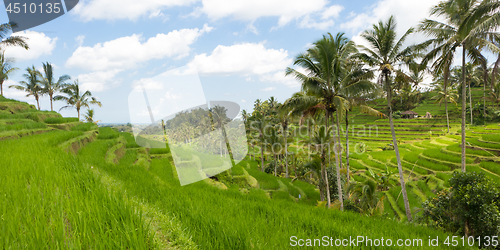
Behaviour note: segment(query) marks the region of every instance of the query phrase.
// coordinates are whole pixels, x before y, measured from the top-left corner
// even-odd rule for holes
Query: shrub
[[[500,192],[494,183],[482,173],[470,172],[455,172],[449,182],[451,187],[440,192],[437,197],[423,202],[423,212],[421,220],[429,224],[435,225],[450,232],[477,237],[492,236],[497,236],[500,232],[498,225],[500,224],[500,205],[498,202],[500,198]]]

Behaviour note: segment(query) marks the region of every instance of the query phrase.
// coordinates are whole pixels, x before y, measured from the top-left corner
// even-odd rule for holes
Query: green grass
[[[247,169],[247,172],[256,179],[257,179],[260,188],[266,190],[276,190],[280,188],[279,184],[274,176],[265,173],[258,170],[252,169]]]
[[[492,172],[497,174],[500,175],[500,164],[495,162],[488,162],[484,161],[480,163],[480,167],[481,167]]]
[[[119,132],[116,131],[109,127],[100,127],[98,131],[99,133],[97,138],[100,139],[114,139],[118,137],[119,136]]]
[[[9,122],[6,123],[8,124],[2,125],[0,123],[0,132],[16,130],[31,129],[36,129],[45,128],[47,127],[46,124],[32,121],[31,120],[25,121],[27,120],[18,120],[18,122],[16,124],[15,121],[10,120],[10,121],[15,124],[9,124]]]
[[[75,126],[70,129],[72,131],[89,131],[98,129],[97,125],[96,125],[92,123],[81,123]]]
[[[11,157],[0,157],[0,164],[3,168],[0,172],[0,196],[5,198],[0,199],[0,247],[10,249],[46,249],[55,247],[87,249],[96,248],[119,249],[155,248],[152,234],[132,206],[119,197],[108,193],[108,189],[97,180],[90,170],[88,163],[84,159],[74,157],[53,146],[53,142],[58,142],[74,135],[79,132],[71,132],[55,131],[44,134],[14,140],[2,141],[0,145],[0,152]],[[85,157],[100,159],[94,152]]]
[[[407,154],[402,158],[406,161],[416,165],[421,166],[428,169],[438,171],[451,171],[450,167],[446,165],[436,163],[420,157],[418,155],[412,154]]]
[[[51,117],[43,120],[44,123],[51,124],[59,124],[73,122],[78,122],[79,120],[78,118],[74,117],[68,117],[70,118],[62,117]]]

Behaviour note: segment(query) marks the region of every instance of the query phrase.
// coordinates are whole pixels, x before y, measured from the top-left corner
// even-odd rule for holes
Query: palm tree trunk
[[[349,131],[348,113],[347,109],[346,111],[346,161],[347,179],[347,183],[350,183],[350,178],[349,161],[349,135],[348,137]]]
[[[285,160],[286,174],[286,178],[289,178],[289,173],[288,162],[287,145],[288,144],[287,141],[287,127],[289,126],[285,126],[284,131],[285,147]]]
[[[264,144],[261,140],[261,171],[264,172]],[[262,131],[260,135],[261,137],[263,136],[262,133]]]
[[[486,114],[486,106],[485,102],[486,96],[486,86],[488,74],[488,70],[487,63],[486,60],[483,66],[484,67],[483,81],[483,120],[484,120],[483,124],[485,124]]]
[[[77,108],[78,118],[79,121],[80,119],[80,108]]]
[[[447,87],[448,83],[449,71],[449,67],[450,66],[446,65],[444,71],[444,82],[445,104],[445,110],[447,122],[447,132],[449,135],[450,131],[449,119],[448,108],[448,85]]]
[[[466,109],[465,110],[466,104],[466,89],[465,68],[465,63],[466,51],[465,44],[466,43],[462,44],[463,48],[462,63],[462,112],[461,136],[461,170],[462,172],[466,172],[466,154],[465,129]]]
[[[275,155],[273,151],[274,165],[274,176],[277,176],[277,170],[276,157],[276,153]]]
[[[340,211],[344,211],[344,199],[342,196],[342,184],[340,178],[340,165],[339,158],[340,156],[337,149],[337,143],[338,143],[335,139],[335,131],[332,131],[333,145],[333,152],[335,155],[335,168],[337,175],[337,188],[339,197],[340,205]],[[331,114],[332,118],[332,127],[333,125],[333,114]]]
[[[4,80],[0,81],[0,95],[3,96],[3,86]]]
[[[498,58],[493,67],[491,79],[490,90],[492,92],[494,91],[493,87],[495,82],[496,70],[497,72],[498,67],[500,64],[500,56],[499,54]]]
[[[37,103],[38,110],[40,110],[39,99],[39,98],[36,94],[35,98]]]
[[[51,111],[53,111],[53,97],[51,93],[49,96],[50,97]]]
[[[402,166],[397,141],[392,116],[391,93],[392,95],[387,72],[386,74],[385,72],[385,76],[387,95],[387,103],[389,110],[389,120],[394,148],[396,155],[397,162],[400,180],[404,202],[406,214],[408,221],[412,221],[411,211],[408,199]]]
[[[473,114],[472,103],[471,88],[471,84],[469,81],[469,94],[470,108],[471,122],[471,126],[473,123]]]
[[[322,145],[322,155],[323,153],[322,160],[322,164],[324,171],[324,180],[326,185],[327,203],[327,207],[330,208],[331,204],[331,199],[328,180],[328,175],[326,167],[325,168],[324,163],[325,153]],[[325,133],[328,133],[329,119],[328,121],[329,112],[330,111],[326,110],[325,121],[325,125],[326,125],[325,129]],[[330,160],[330,149],[328,156]]]

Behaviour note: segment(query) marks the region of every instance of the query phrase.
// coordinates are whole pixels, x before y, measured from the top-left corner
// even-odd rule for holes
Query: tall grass
[[[116,131],[109,127],[100,127],[98,131],[99,133],[97,138],[100,139],[114,139],[118,137],[119,136],[119,132]]]
[[[75,132],[68,132],[58,131],[24,138],[0,142],[0,152],[10,157],[0,157],[0,165],[2,169],[0,173],[0,205],[0,249],[34,249],[67,248],[92,249],[100,248],[109,249],[119,249],[156,248],[151,233],[137,214],[134,208],[118,197],[109,194],[107,188],[94,178],[87,164],[57,148],[51,145],[52,139],[60,140],[73,136]]]
[[[44,121],[42,122],[49,124],[59,124],[73,122],[78,122],[79,120],[78,118],[74,117],[51,117],[44,119]]]

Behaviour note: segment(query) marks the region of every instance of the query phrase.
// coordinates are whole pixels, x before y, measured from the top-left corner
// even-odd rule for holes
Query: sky
[[[102,107],[93,106],[95,113],[94,119],[106,123],[128,123],[131,119],[130,110],[134,104],[129,102],[129,97],[136,86],[145,86],[148,91],[156,91],[146,83],[172,75],[180,76],[197,74],[200,81],[192,86],[201,86],[206,101],[230,101],[238,104],[242,109],[251,110],[256,99],[266,100],[272,95],[281,103],[300,89],[300,83],[291,77],[285,77],[285,69],[292,66],[294,57],[303,52],[314,42],[328,32],[335,34],[341,32],[359,44],[365,43],[358,35],[380,20],[385,20],[393,14],[398,24],[397,31],[401,34],[428,16],[430,8],[440,2],[436,0],[409,1],[405,0],[355,0],[308,0],[152,0],[80,0],[79,4],[67,14],[49,22],[15,34],[27,37],[30,50],[26,51],[20,48],[6,48],[5,56],[15,58],[15,66],[20,69],[4,84],[4,97],[35,103],[34,97],[25,97],[25,93],[6,87],[22,80],[26,68],[32,65],[41,70],[43,61],[54,65],[54,76],[69,75],[74,80],[78,80],[84,90],[89,90],[102,103]],[[196,97],[189,94],[188,83],[183,93],[165,92],[164,99],[173,102]],[[43,110],[50,110],[49,97],[42,97],[40,105]],[[64,109],[59,113],[68,117],[76,117],[76,109]],[[416,43],[426,39],[421,35],[412,35],[407,43]],[[1,23],[8,23],[6,11],[0,11]],[[56,101],[53,108],[57,111],[66,104]]]

